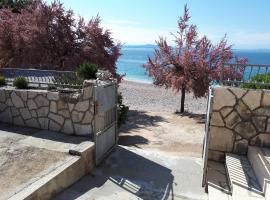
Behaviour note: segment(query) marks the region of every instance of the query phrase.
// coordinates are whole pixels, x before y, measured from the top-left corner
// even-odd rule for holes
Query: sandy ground
[[[197,157],[201,156],[202,151],[202,147],[204,128],[204,115],[186,114],[182,115],[173,113],[165,112],[155,112],[137,111],[131,110],[129,113],[129,118],[126,124],[120,129],[119,145],[132,146],[143,149],[154,149],[167,152],[171,154],[184,155],[196,156]]]
[[[150,84],[139,83],[124,81],[120,86],[119,90],[123,93],[124,103],[130,107],[129,117],[127,123],[121,127],[120,132],[119,145],[132,146],[143,149],[153,149],[178,155],[185,155],[199,157],[201,156],[204,133],[204,128],[206,105],[206,98],[194,99],[191,94],[186,95],[185,113],[183,114],[176,113],[175,111],[179,106],[180,95],[175,93],[170,90],[166,90],[163,88],[158,88]]]

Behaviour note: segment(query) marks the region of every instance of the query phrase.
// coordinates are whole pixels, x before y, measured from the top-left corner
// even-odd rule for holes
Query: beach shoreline
[[[158,112],[176,112],[180,109],[180,105],[181,93],[176,93],[170,89],[167,89],[154,86],[152,83],[145,83],[134,81],[123,80],[120,84],[119,88],[119,92],[121,92],[123,96],[123,101],[125,105],[129,106],[131,110],[151,111]],[[190,113],[199,114],[205,114],[206,112],[207,98],[194,98],[192,93],[187,93],[186,96],[185,107],[185,111]]]
[[[131,78],[127,78],[123,77],[125,78],[121,81],[124,82],[130,82],[139,83],[148,84],[152,84],[153,86],[153,82],[145,80],[137,79],[133,78],[135,79]]]

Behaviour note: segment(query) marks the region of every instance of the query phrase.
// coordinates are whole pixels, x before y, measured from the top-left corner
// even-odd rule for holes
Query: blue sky
[[[113,32],[113,37],[125,44],[154,44],[158,36],[165,36],[170,42],[172,39],[170,33],[177,31],[177,19],[183,12],[184,3],[187,3],[191,14],[191,21],[197,25],[200,35],[207,35],[213,42],[217,42],[226,34],[229,42],[234,45],[234,48],[250,49],[255,48],[270,48],[270,13],[269,15],[270,4],[269,0],[217,0],[62,0],[66,8],[72,8],[78,16],[80,15],[88,19],[98,14],[102,17],[102,24]],[[49,2],[52,0],[46,0]]]

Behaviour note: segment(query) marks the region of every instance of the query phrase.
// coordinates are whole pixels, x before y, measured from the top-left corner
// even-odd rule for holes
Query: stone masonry
[[[18,90],[11,87],[4,87],[0,88],[0,121],[17,125],[45,129],[68,134],[83,135],[91,135],[93,131],[94,119],[94,107],[93,88],[95,83],[90,81],[85,81],[82,92],[72,93],[67,93],[53,92],[45,90]]]
[[[247,153],[247,145],[265,147],[270,147],[270,91],[266,90],[249,90],[231,87],[214,87],[213,104],[210,125],[210,135],[208,156],[210,160],[220,161],[224,161],[225,153],[230,152],[243,155]]]

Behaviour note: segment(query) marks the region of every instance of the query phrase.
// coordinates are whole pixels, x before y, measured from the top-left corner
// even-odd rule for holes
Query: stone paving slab
[[[73,149],[81,143],[90,139],[89,138],[83,137],[75,137],[48,131],[41,131],[37,129],[18,127],[6,124],[0,123],[0,195],[0,200],[4,200],[25,188],[32,183],[49,173],[72,157],[69,153],[69,149]]]

